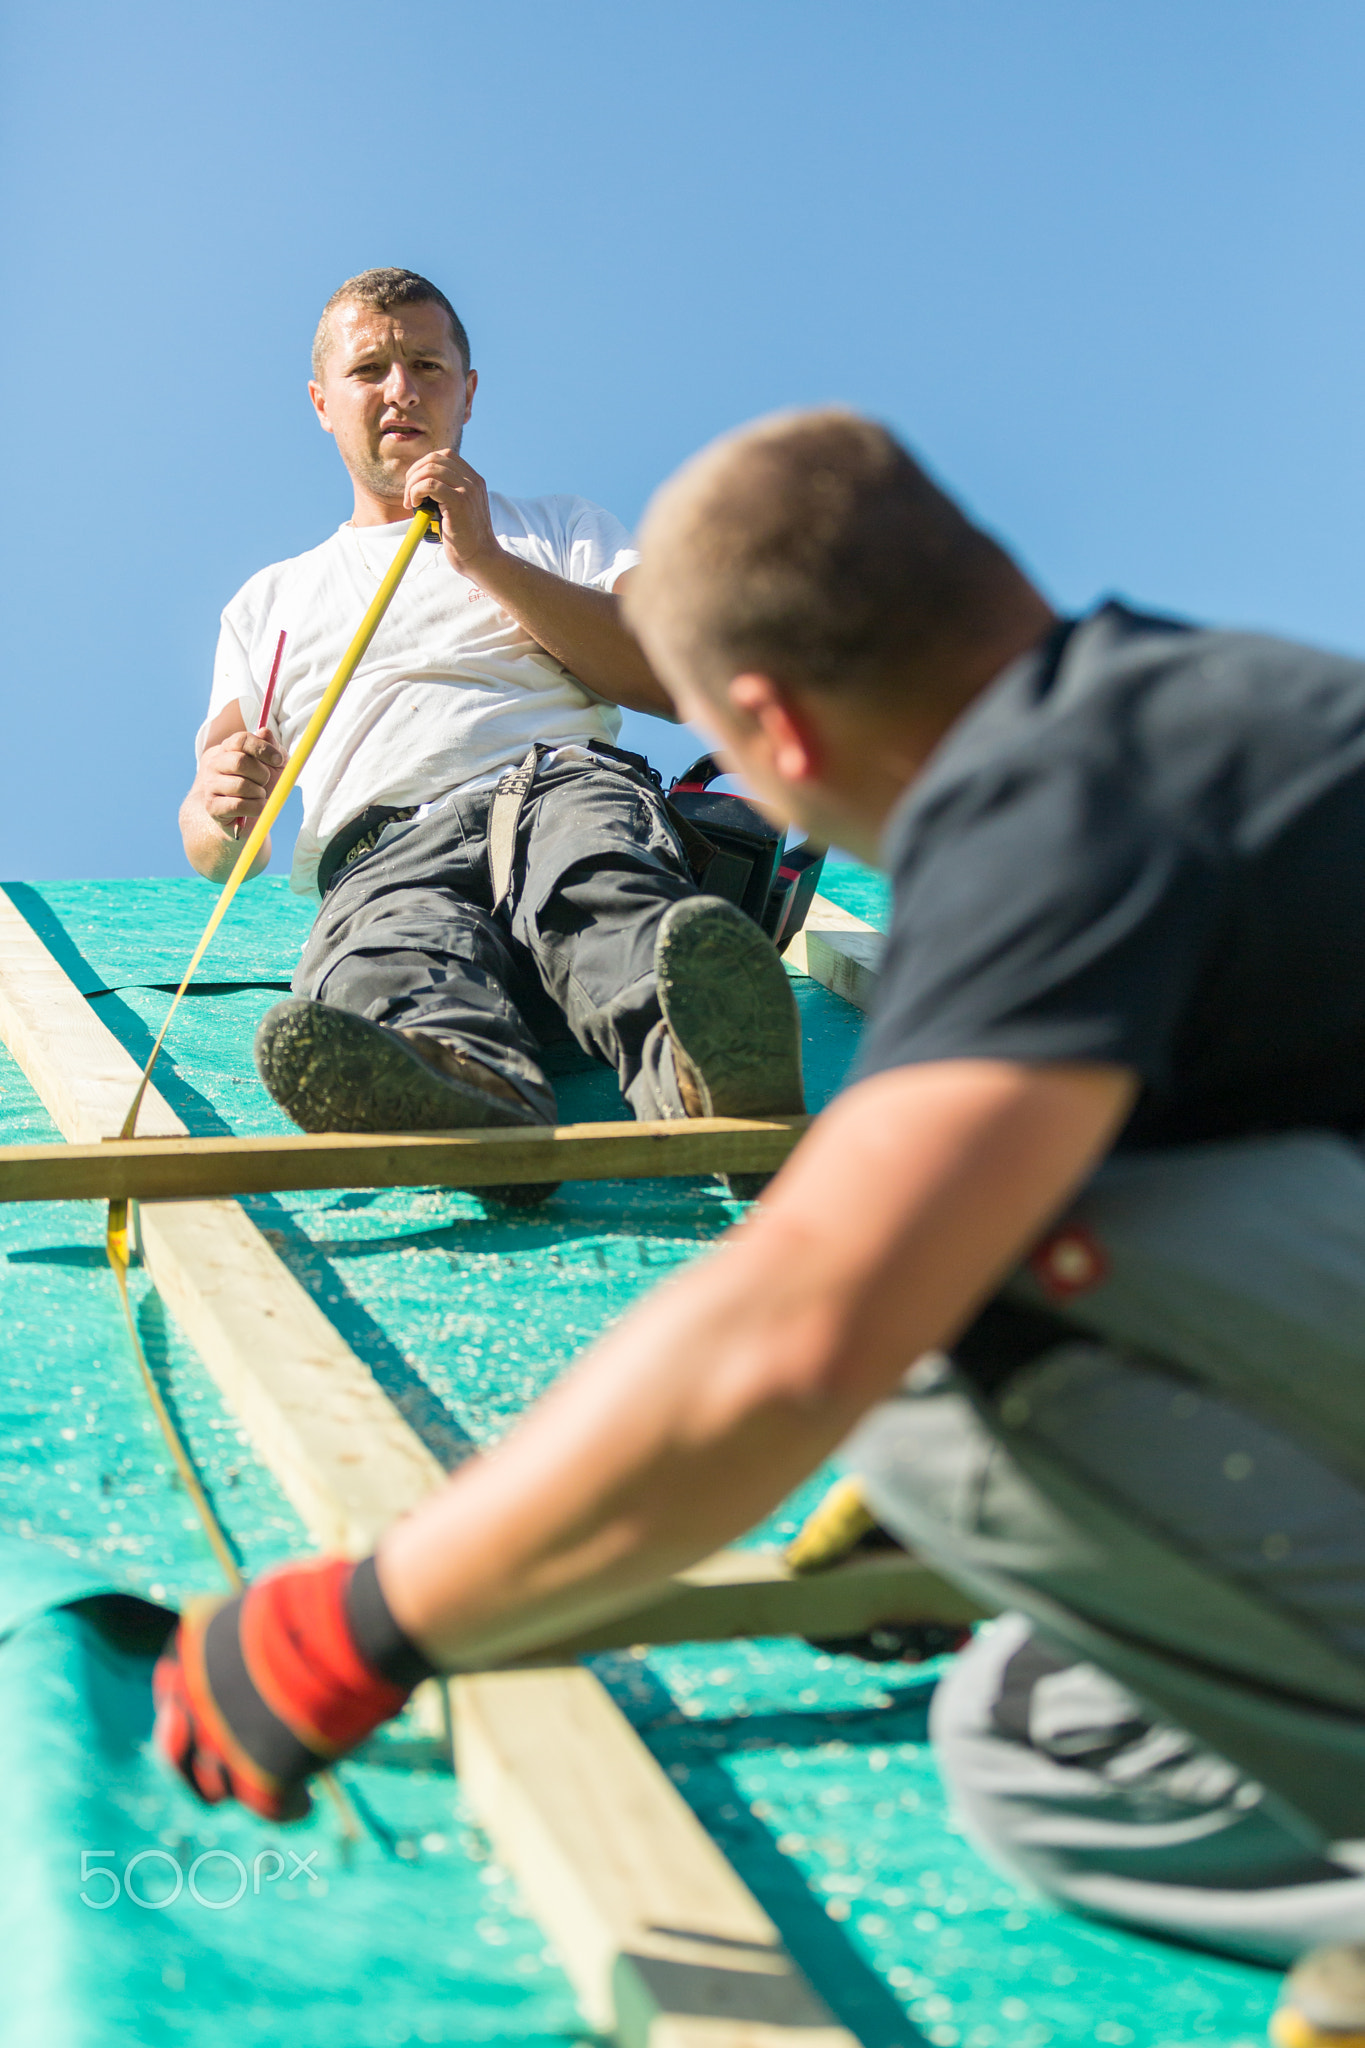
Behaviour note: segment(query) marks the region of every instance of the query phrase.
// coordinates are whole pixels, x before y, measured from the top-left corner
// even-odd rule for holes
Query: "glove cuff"
[[[357,1650],[366,1663],[382,1680],[409,1690],[436,1673],[437,1668],[404,1633],[393,1618],[378,1579],[375,1557],[371,1554],[356,1565],[345,1591],[346,1615]]]

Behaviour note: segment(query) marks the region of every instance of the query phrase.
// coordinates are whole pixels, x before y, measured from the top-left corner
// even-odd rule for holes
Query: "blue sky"
[[[349,512],[345,479],[306,402],[307,348],[320,303],[339,279],[373,263],[402,263],[433,275],[463,309],[483,382],[465,453],[504,492],[578,491],[635,522],[655,482],[713,433],[774,406],[841,398],[887,419],[1015,546],[1058,602],[1081,607],[1103,592],[1365,651],[1365,142],[1365,8],[1319,0],[817,0],[511,0],[398,11],[343,0],[103,5],[51,0],[7,9],[0,27],[0,186],[4,210],[10,488],[3,498],[3,677],[9,764],[0,816],[0,876],[182,873],[175,812],[190,775],[221,605],[257,566],[313,545]],[[677,766],[687,739],[652,726],[655,756]]]

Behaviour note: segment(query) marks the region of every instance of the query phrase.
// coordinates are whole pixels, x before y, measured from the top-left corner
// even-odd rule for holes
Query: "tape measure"
[[[394,559],[336,671],[229,874],[181,980],[142,1073],[138,1087],[119,1135],[124,1139],[133,1138],[139,1111],[172,1019],[229,906],[252,867],[299,776],[366,651],[420,542],[430,534],[439,538],[439,514],[430,499],[416,513]]]
[[[395,557],[330,682],[228,875],[163,1021],[120,1132],[122,1139],[134,1137],[137,1119],[170,1023],[226,912],[251,869],[285,803],[363,657],[420,543],[440,538],[439,507],[427,499],[414,516]],[[177,1470],[230,1587],[238,1591],[245,1584],[226,1533],[207,1496],[146,1360],[127,1289],[131,1251],[128,1201],[110,1203],[106,1235],[106,1253],[118,1287],[133,1352],[150,1403]],[[329,1771],[321,1781],[337,1806],[344,1833],[354,1840],[360,1829],[340,1787]]]

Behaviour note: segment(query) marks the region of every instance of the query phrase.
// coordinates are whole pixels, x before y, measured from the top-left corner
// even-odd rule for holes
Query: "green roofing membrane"
[[[200,1809],[148,1754],[150,1654],[89,1597],[114,1588],[168,1603],[220,1583],[135,1379],[94,1204],[0,1207],[0,1268],[6,1336],[0,1469],[0,1923],[6,1932],[0,2034],[6,2048],[178,2043],[565,2043],[585,2037],[568,1980],[472,1821],[438,1746],[405,1716],[342,1770],[366,1832],[349,1851],[325,1800],[301,1828],[267,1829],[236,1809]],[[1027,1899],[979,1859],[946,1812],[925,1729],[937,1666],[871,1665],[785,1641],[692,1646],[596,1659],[596,1671],[774,1919],[815,1984],[867,2048],[1031,2048],[1097,2042],[1120,2048],[1246,2047],[1263,2039],[1274,1974],[1119,1933]],[[739,1213],[713,1183],[674,1182],[569,1185],[539,1211],[497,1216],[473,1196],[432,1189],[253,1198],[250,1212],[411,1422],[448,1465],[492,1440],[577,1352],[655,1281],[702,1251]],[[157,1082],[192,1131],[250,1133],[289,1128],[253,1077],[250,1033],[291,972],[309,907],[268,881],[243,892],[171,1031]],[[143,1058],[213,897],[203,884],[163,882],[13,887],[18,903],[120,1041]],[[309,1547],[296,1516],[143,1277],[135,1273],[134,1300],[149,1358],[247,1572]],[[823,988],[797,977],[812,1104],[828,1100],[849,1068],[862,1020]],[[0,1143],[42,1142],[57,1135],[14,1063],[0,1055]],[[566,1119],[624,1115],[609,1074],[577,1069],[554,1077]],[[844,864],[827,870],[826,893],[870,922],[885,923],[882,879]],[[818,1474],[751,1541],[776,1540],[794,1527],[825,1481]]]

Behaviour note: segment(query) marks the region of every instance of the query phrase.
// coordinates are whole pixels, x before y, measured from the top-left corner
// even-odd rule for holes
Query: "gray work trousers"
[[[508,896],[495,908],[487,847],[492,788],[454,796],[426,817],[389,823],[371,850],[340,870],[328,889],[293,980],[294,992],[399,1028],[429,1030],[502,1075],[549,1121],[556,1117],[554,1092],[541,1066],[545,1046],[567,1037],[614,1068],[623,1094],[641,1119],[683,1114],[654,977],[654,940],[668,906],[697,891],[661,796],[641,778],[605,761],[575,757],[542,763],[521,807]]]
[[[1080,1911],[1276,1963],[1317,1942],[1365,1936],[1365,1678],[1365,1154],[1330,1134],[1306,1134],[1115,1158],[950,1358],[921,1360],[898,1398],[873,1410],[843,1450],[887,1526],[1006,1615],[979,1635],[941,1686],[931,1722],[946,1778],[971,1833],[996,1862]]]

